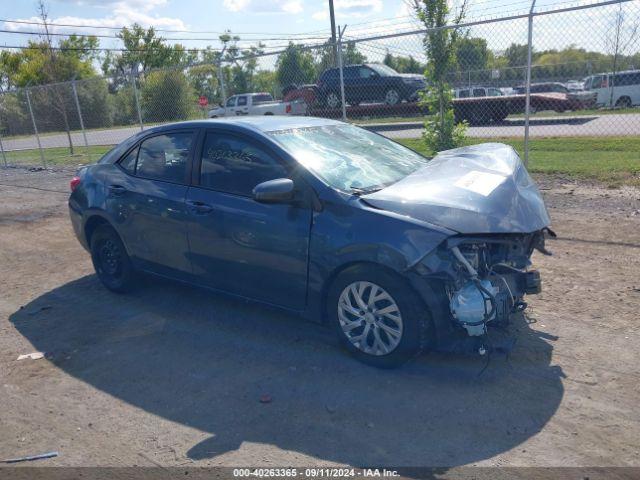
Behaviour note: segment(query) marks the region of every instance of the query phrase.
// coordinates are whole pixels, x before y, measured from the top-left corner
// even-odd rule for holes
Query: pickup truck
[[[279,102],[274,100],[271,94],[262,92],[260,93],[250,93],[234,95],[227,99],[224,106],[221,105],[209,111],[208,116],[211,118],[230,116],[253,115],[306,115],[307,111],[307,104],[301,101],[297,102]]]

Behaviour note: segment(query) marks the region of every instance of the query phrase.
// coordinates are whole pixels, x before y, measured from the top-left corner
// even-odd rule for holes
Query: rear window
[[[253,104],[256,105],[258,104],[271,102],[273,101],[273,97],[269,94],[259,94],[253,96],[252,99]]]
[[[140,146],[136,165],[135,174],[141,177],[175,183],[187,183],[188,159],[193,137],[191,132],[181,132],[155,136],[143,141]]]
[[[329,69],[331,70],[327,70],[321,75],[320,79],[321,81],[334,80],[338,77],[336,69]]]

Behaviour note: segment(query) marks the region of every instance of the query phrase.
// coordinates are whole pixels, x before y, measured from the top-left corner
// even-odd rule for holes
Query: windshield
[[[396,182],[425,165],[429,160],[411,150],[381,136],[351,125],[327,125],[327,126],[303,128],[269,132],[270,136],[276,141],[300,163],[330,186],[339,190],[358,193],[364,193],[377,190]]]
[[[383,64],[368,64],[367,66],[376,71],[379,75],[384,76],[396,76],[399,74],[395,70],[388,66]]]

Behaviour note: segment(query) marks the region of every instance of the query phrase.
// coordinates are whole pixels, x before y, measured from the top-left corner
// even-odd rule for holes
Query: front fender
[[[321,315],[323,298],[329,283],[343,269],[356,263],[367,263],[380,265],[403,275],[417,262],[455,232],[437,227],[430,228],[425,224],[387,212],[366,207],[355,197],[345,204],[340,203],[326,204],[323,211],[315,214],[310,239],[308,295],[308,306],[311,311]]]

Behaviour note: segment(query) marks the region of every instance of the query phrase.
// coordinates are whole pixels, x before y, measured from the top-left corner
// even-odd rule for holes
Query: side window
[[[463,89],[465,90],[460,90],[458,96],[460,98],[469,98],[469,90],[467,89]]]
[[[203,148],[200,179],[201,186],[228,193],[246,196],[251,196],[253,188],[258,184],[266,181],[289,176],[286,169],[269,154],[252,143],[239,137],[216,133],[207,133]]]
[[[246,106],[247,104],[247,97],[245,96],[239,96],[237,100],[237,106]]]
[[[231,97],[227,100],[226,105],[226,107],[235,107],[236,97]]]
[[[124,157],[119,162],[120,166],[128,173],[132,175],[135,175],[136,164],[138,153],[139,148],[136,147]]]
[[[485,90],[482,88],[475,88],[477,89],[473,89],[473,96],[476,97],[481,97],[486,96]]]
[[[193,133],[171,133],[169,134],[155,136],[146,140],[141,143],[136,170],[136,174],[141,177],[166,181],[177,183],[186,183],[187,167],[189,152],[192,143]]]
[[[358,71],[359,77],[362,78],[369,78],[374,77],[375,73],[372,69],[365,67],[360,67]]]

